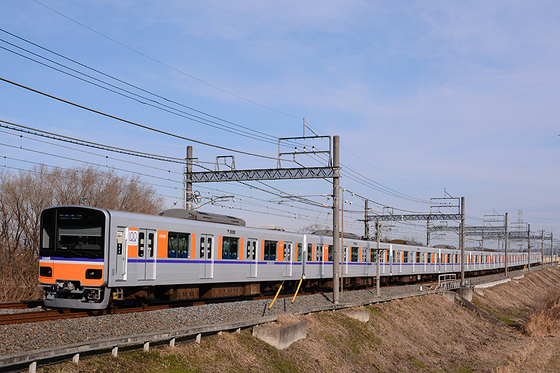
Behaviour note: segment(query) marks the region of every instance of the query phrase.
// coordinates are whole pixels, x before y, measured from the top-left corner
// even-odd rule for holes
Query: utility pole
[[[339,136],[335,135],[333,138],[333,167],[334,171],[333,182],[333,300],[334,304],[339,304],[339,218],[340,220],[339,211],[339,184],[340,170],[339,149],[340,143]]]

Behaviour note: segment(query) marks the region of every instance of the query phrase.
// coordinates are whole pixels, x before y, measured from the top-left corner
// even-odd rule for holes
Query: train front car
[[[107,261],[109,222],[109,214],[104,210],[78,206],[64,206],[45,209],[41,214],[40,225],[39,270],[39,280],[44,289],[44,306],[54,308],[91,309],[103,309],[107,307],[110,297],[110,289],[106,288],[107,278],[106,267]]]

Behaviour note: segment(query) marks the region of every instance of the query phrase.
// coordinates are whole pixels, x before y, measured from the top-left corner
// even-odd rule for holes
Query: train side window
[[[205,239],[206,238],[202,237],[200,239],[200,257],[201,259],[205,258]]]
[[[144,257],[145,241],[145,236],[144,232],[140,232],[139,234],[138,243],[138,257]]]
[[[323,261],[323,257],[324,249],[323,245],[317,245],[316,250],[316,261],[319,262]]]
[[[313,261],[313,244],[308,244],[307,255],[307,261]]]
[[[265,240],[264,257],[265,260],[276,260],[278,243],[277,241],[271,241]]]
[[[188,258],[190,249],[190,234],[186,233],[168,232],[168,247],[167,258]]]
[[[283,255],[283,261],[291,261],[291,257],[292,243],[285,242],[287,243],[284,244]]]
[[[149,233],[148,236],[148,254],[147,252],[148,258],[153,258],[154,256],[154,235],[153,233]]]
[[[333,245],[328,245],[328,261],[333,261]]]
[[[416,263],[421,263],[421,252],[416,252]]]
[[[296,260],[297,262],[301,262],[302,260],[302,245],[303,244],[299,243],[297,245],[297,253]]]
[[[223,237],[222,244],[222,259],[237,259],[239,254],[239,249],[238,251],[239,243],[239,238],[233,237]]]
[[[409,263],[409,253],[408,251],[404,251],[403,258],[403,263]]]
[[[377,262],[377,249],[370,249],[370,262]]]
[[[253,260],[257,259],[256,258],[256,250],[257,252],[256,240],[247,240],[247,250],[246,259]]]
[[[359,247],[351,247],[351,262],[358,262],[359,254]]]

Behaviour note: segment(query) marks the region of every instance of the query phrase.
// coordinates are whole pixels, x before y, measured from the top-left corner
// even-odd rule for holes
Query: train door
[[[246,260],[249,261],[249,271],[247,277],[253,278],[257,278],[257,267],[259,254],[258,251],[258,240],[254,238],[247,239],[246,256]]]
[[[371,264],[368,259],[368,253],[369,249],[365,247],[361,247],[359,250],[361,251],[361,263],[363,264],[362,269],[363,267],[363,274],[365,274],[367,275],[369,271],[369,266],[370,268]]]
[[[300,253],[302,265],[302,274],[303,276],[306,272],[307,262],[309,248],[308,247],[307,239],[307,235],[303,235],[303,238],[301,248],[301,253]]]
[[[392,275],[393,273],[393,268],[394,256],[395,254],[393,250],[392,245],[389,245],[389,249],[387,259],[389,262],[389,274]]]
[[[347,246],[343,246],[343,272],[344,274],[348,274],[348,269],[349,251],[349,247]]]
[[[148,229],[138,229],[138,256],[137,275],[138,280],[151,280],[155,279],[155,269],[156,261],[155,263],[156,253],[156,231]]]
[[[127,228],[119,227],[117,233],[117,238],[116,261],[116,281],[127,281],[127,255],[128,251],[127,246],[127,240],[126,236],[127,232]]]
[[[291,277],[292,275],[293,253],[294,252],[293,247],[293,243],[291,242],[284,242],[283,257],[283,261],[288,263],[284,272],[284,276],[287,277]]]
[[[325,245],[323,244],[317,244],[315,250],[316,257],[315,260],[316,262],[320,263],[320,275],[323,276],[324,274],[324,270],[325,264],[323,258],[324,260]]]
[[[199,243],[200,263],[201,263],[200,270],[200,278],[213,278],[214,257],[213,248],[214,244],[213,235],[209,234],[201,234]]]

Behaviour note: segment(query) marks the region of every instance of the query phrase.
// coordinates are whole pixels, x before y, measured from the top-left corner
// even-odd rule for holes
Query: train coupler
[[[114,290],[112,296],[112,300],[120,301],[124,300],[124,293],[122,288],[118,288]]]

